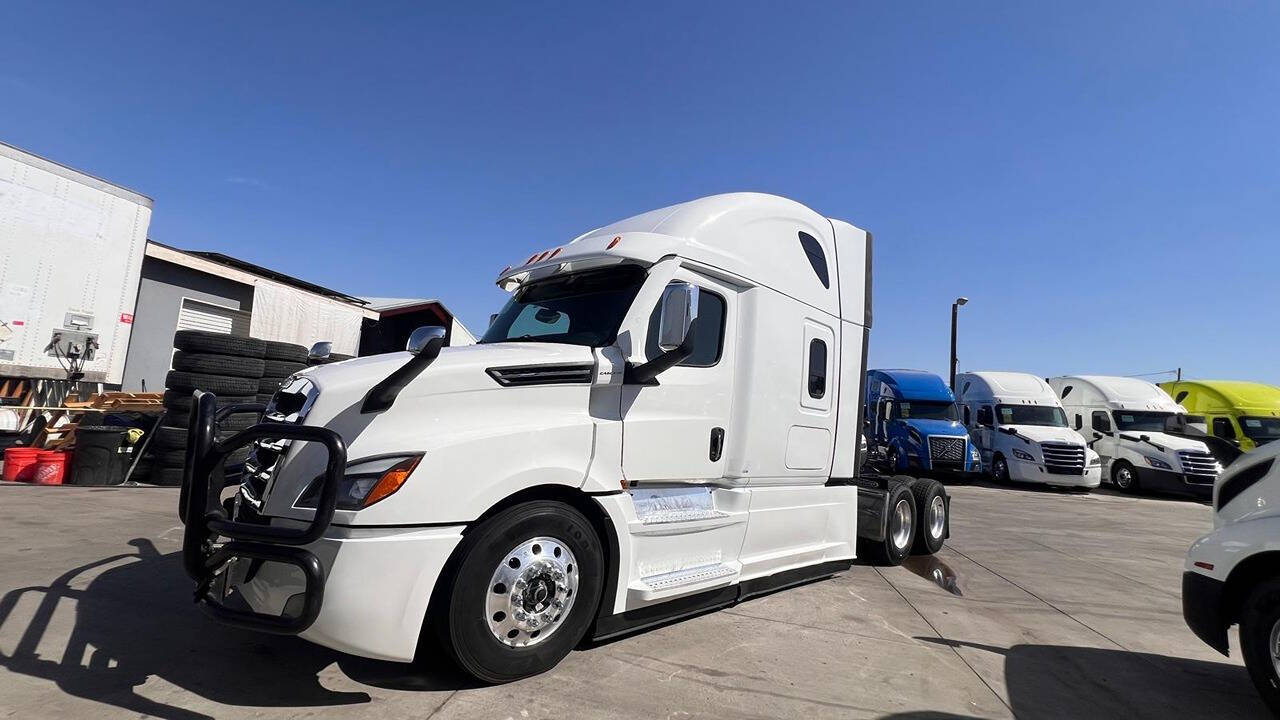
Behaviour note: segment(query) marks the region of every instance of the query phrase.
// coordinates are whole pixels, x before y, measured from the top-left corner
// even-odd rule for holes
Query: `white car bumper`
[[[462,525],[446,527],[418,528],[355,528],[331,527],[324,538],[305,548],[316,555],[326,571],[320,615],[300,636],[317,644],[356,655],[378,659],[407,662],[412,661],[432,591],[443,567],[461,539]],[[248,583],[244,582],[249,563],[240,559],[229,572],[228,583],[256,613],[282,615],[293,597],[298,604],[306,585],[301,572],[292,566],[266,562]]]

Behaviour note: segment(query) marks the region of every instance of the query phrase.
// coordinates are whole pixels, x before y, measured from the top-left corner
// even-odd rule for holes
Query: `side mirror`
[[[1101,432],[1095,431],[1094,430],[1093,435],[1095,439],[1100,439],[1104,436]]]
[[[406,345],[406,350],[413,355],[423,355],[429,353],[432,358],[438,355],[444,341],[446,334],[445,328],[438,326],[422,326],[413,331]]]
[[[312,362],[328,360],[332,352],[332,343],[327,341],[322,341],[313,344],[308,353],[308,360]]]
[[[672,282],[665,287],[662,293],[657,346],[665,352],[673,350],[681,346],[688,335],[698,312],[699,290],[697,286],[686,282]]]
[[[628,365],[624,382],[638,384],[652,384],[658,375],[689,357],[694,351],[694,332],[693,323],[697,316],[699,291],[696,285],[685,282],[673,282],[664,287],[659,308],[658,346],[662,354],[638,366]]]
[[[423,326],[414,330],[407,343],[406,349],[412,356],[407,362],[372,387],[366,395],[361,407],[361,414],[381,412],[391,407],[400,392],[438,357],[446,337],[446,329],[439,326]]]

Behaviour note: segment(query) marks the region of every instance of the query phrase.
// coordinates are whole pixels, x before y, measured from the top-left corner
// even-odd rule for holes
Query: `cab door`
[[[697,317],[693,324],[694,352],[685,361],[659,374],[654,385],[627,384],[622,387],[623,452],[622,463],[624,477],[632,484],[679,482],[699,484],[720,480],[725,474],[726,447],[736,439],[727,434],[732,403],[737,339],[737,294],[733,287],[680,267],[672,280],[694,283],[699,289]],[[633,354],[633,362],[644,362],[661,354],[657,342],[659,316],[656,304],[649,317],[644,349]]]

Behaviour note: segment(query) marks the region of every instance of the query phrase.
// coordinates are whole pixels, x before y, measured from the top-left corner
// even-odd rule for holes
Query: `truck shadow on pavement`
[[[1104,648],[1023,644],[1008,648],[929,637],[915,637],[918,641],[947,646],[972,657],[966,650],[1002,654],[1008,702],[1013,715],[1018,718],[1156,718],[1230,717],[1239,719],[1272,717],[1252,686],[1243,666]],[[970,717],[940,712],[925,711],[893,714],[880,720],[941,720]]]
[[[0,599],[0,635],[14,652],[0,654],[0,668],[53,682],[65,693],[149,716],[185,720],[212,716],[153,698],[202,699],[223,705],[269,707],[315,707],[363,704],[372,700],[367,692],[330,690],[322,685],[318,674],[334,662],[350,680],[369,686],[400,690],[454,690],[474,684],[451,668],[389,663],[353,657],[295,638],[264,635],[219,625],[204,616],[189,599],[192,585],[182,569],[180,552],[161,556],[149,539],[130,540],[137,552],[110,556],[67,571],[47,586],[12,589]],[[144,697],[137,690],[154,677],[180,688],[191,696],[157,685]],[[68,635],[62,626],[67,608],[74,604],[74,622]]]

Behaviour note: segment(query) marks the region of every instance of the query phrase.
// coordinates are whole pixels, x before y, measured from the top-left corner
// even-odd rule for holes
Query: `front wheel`
[[[1240,647],[1250,678],[1264,701],[1274,714],[1280,715],[1280,579],[1274,578],[1261,583],[1246,597],[1242,610],[1239,631]]]
[[[1002,455],[996,455],[993,461],[992,470],[994,481],[1005,486],[1010,483],[1010,476],[1007,461]]]
[[[1138,489],[1139,485],[1135,469],[1129,463],[1122,461],[1116,461],[1113,466],[1112,471],[1112,479],[1117,488],[1126,493],[1135,493]]]
[[[482,523],[464,538],[452,572],[438,591],[431,620],[438,639],[460,668],[483,682],[505,683],[551,669],[581,641],[597,611],[604,571],[601,544],[589,521],[574,508],[558,502],[538,501],[510,507]]]

